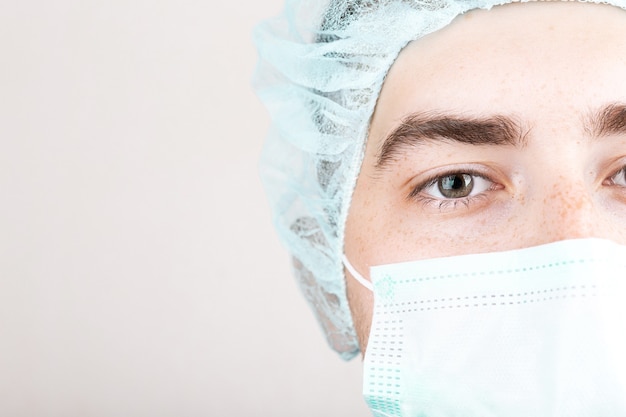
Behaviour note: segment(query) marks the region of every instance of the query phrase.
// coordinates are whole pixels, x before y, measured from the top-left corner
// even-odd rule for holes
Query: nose
[[[561,240],[592,237],[607,238],[613,238],[611,229],[607,224],[606,217],[598,202],[593,190],[582,181],[576,181],[560,175],[555,182],[550,182],[539,196],[535,199],[534,204],[540,205],[531,211],[537,214],[541,217],[533,220],[537,244],[548,243]]]

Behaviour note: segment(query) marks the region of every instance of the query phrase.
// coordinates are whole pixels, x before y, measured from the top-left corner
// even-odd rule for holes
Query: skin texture
[[[618,119],[613,129],[598,133],[598,114],[605,106],[626,104],[626,12],[616,7],[576,2],[510,4],[487,11],[477,10],[460,17],[446,28],[408,45],[392,66],[379,97],[346,225],[345,254],[356,269],[368,280],[370,266],[438,257],[516,249],[572,238],[601,237],[626,245],[626,132]],[[387,136],[414,113],[422,117],[450,114],[472,120],[500,116],[510,117],[519,127],[520,144],[465,144],[436,137],[398,150],[381,166],[377,163]],[[373,294],[351,278],[346,270],[348,298],[363,354],[365,355],[373,307]],[[438,193],[437,176],[470,173],[475,183],[470,196],[448,200]]]

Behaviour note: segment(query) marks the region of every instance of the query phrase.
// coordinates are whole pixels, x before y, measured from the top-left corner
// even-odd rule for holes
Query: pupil
[[[447,198],[460,198],[467,197],[471,193],[473,186],[472,176],[468,174],[454,174],[440,178],[438,182],[438,188],[442,195]]]

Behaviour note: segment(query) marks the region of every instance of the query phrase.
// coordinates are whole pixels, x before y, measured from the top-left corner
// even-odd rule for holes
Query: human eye
[[[460,206],[464,207],[468,207],[472,204],[486,198],[489,191],[493,191],[503,188],[498,184],[482,173],[471,170],[459,170],[440,173],[436,173],[424,180],[414,187],[408,197],[409,199],[417,201],[429,207],[433,207],[442,210],[453,210]]]
[[[626,166],[624,166],[616,172],[609,177],[606,181],[606,185],[611,185],[621,187],[626,187]]]

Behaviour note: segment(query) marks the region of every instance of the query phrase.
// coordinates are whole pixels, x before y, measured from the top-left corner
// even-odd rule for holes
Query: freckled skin
[[[369,138],[346,224],[345,253],[357,270],[368,279],[370,266],[411,260],[522,248],[565,239],[600,236],[626,245],[626,187],[615,186],[608,179],[626,165],[626,136],[591,141],[581,122],[589,110],[614,102],[626,103],[626,59],[626,12],[610,6],[573,2],[513,4],[494,8],[490,11],[474,11],[457,19],[445,29],[407,45],[388,74],[371,121]],[[513,115],[530,128],[526,145],[519,147],[475,146],[450,143],[409,148],[386,169],[376,170],[377,153],[386,135],[412,112],[447,111],[478,116]],[[413,186],[434,168],[459,166],[463,164],[489,168],[489,181],[500,186],[483,192],[482,197],[470,203],[444,206],[408,198]],[[373,294],[348,276],[346,283],[350,305],[362,350],[366,351],[373,306]]]

